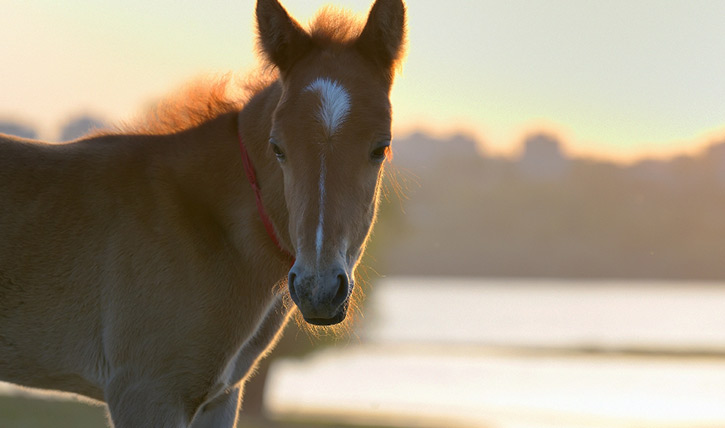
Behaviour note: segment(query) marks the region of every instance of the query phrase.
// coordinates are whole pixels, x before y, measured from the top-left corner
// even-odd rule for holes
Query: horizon
[[[573,150],[563,133],[546,127],[534,128],[520,134],[519,139],[504,150],[490,149],[477,134],[463,128],[446,130],[431,130],[422,125],[394,133],[394,143],[419,138],[424,138],[435,144],[445,145],[454,140],[467,139],[481,158],[498,158],[510,161],[520,160],[526,149],[526,144],[529,139],[543,136],[555,141],[563,158],[569,160],[589,160],[597,162],[611,163],[627,167],[648,161],[657,161],[668,162],[684,157],[696,158],[705,155],[710,148],[725,143],[725,133],[716,133],[711,138],[703,139],[700,143],[687,146],[671,152],[661,152],[657,154],[646,153],[622,159],[597,153]],[[112,128],[120,123],[107,122],[99,115],[88,112],[82,115],[73,116],[61,124],[48,135],[38,135],[38,139],[43,139],[52,144],[61,144],[83,137],[94,129]],[[23,131],[40,132],[33,124],[21,121],[16,121],[0,116],[0,133],[22,136],[2,128],[7,125],[23,127]],[[69,132],[73,137],[64,140],[62,135]],[[97,128],[93,125],[103,125]]]
[[[717,47],[725,44],[725,29],[718,20],[725,14],[725,2],[691,3],[671,0],[665,8],[651,0],[634,3],[616,1],[606,6],[565,2],[452,2],[444,8],[429,0],[409,1],[409,50],[392,92],[396,135],[406,135],[418,129],[432,135],[472,134],[487,153],[514,155],[525,135],[543,131],[559,136],[569,154],[626,162],[642,158],[659,158],[697,153],[712,142],[725,138],[725,60]],[[164,0],[110,0],[92,5],[79,0],[60,3],[45,0],[11,2],[0,22],[0,36],[11,42],[0,46],[0,54],[8,59],[0,86],[0,117],[33,125],[45,139],[62,123],[81,114],[94,114],[111,123],[128,121],[154,102],[201,75],[256,69],[253,0],[214,0],[203,7]],[[305,25],[326,1],[282,0],[289,13]],[[353,11],[358,17],[365,17],[373,0],[340,0],[332,2]]]

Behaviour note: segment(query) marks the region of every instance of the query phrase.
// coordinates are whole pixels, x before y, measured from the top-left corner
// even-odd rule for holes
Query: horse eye
[[[279,161],[281,161],[285,160],[286,156],[284,152],[279,146],[273,139],[270,139],[270,143],[273,152]]]
[[[390,151],[390,147],[389,142],[385,144],[380,146],[374,149],[371,153],[371,160],[378,162],[380,162],[384,160],[387,156],[389,149]]]

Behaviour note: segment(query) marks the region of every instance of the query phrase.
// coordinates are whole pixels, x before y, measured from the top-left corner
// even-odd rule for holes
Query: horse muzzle
[[[306,322],[316,325],[333,325],[342,322],[346,316],[353,287],[353,283],[350,279],[351,275],[341,266],[331,266],[324,270],[308,269],[301,263],[296,262],[291,269],[288,276],[288,285],[291,298],[300,310]]]

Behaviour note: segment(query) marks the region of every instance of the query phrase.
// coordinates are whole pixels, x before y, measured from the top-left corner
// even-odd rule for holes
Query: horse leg
[[[263,318],[257,329],[249,339],[245,342],[240,351],[235,362],[233,375],[232,376],[233,382],[244,382],[251,373],[258,362],[266,356],[274,348],[281,337],[281,334],[290,317],[292,312],[285,307],[282,297],[276,295],[274,300],[267,309]]]
[[[158,381],[143,379],[121,379],[117,377],[108,384],[105,392],[105,396],[113,428],[188,428],[190,417],[184,408],[183,401],[169,393],[168,388],[163,388]]]
[[[277,296],[267,309],[264,316],[257,329],[241,348],[237,355],[230,383],[237,384],[201,407],[192,422],[191,428],[235,428],[242,399],[242,392],[247,379],[258,361],[264,357],[274,346],[279,339],[281,331],[289,319],[290,313],[285,307],[282,298]]]
[[[241,384],[228,390],[211,401],[203,405],[192,422],[191,428],[236,428],[242,388]]]

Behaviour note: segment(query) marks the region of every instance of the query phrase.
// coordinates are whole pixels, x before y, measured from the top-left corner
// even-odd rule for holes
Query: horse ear
[[[262,52],[269,60],[283,72],[289,70],[296,61],[305,54],[312,44],[310,36],[287,12],[277,0],[257,0],[256,13],[259,41]]]
[[[363,54],[385,69],[387,75],[392,79],[395,64],[403,56],[404,45],[406,34],[406,9],[402,0],[377,0],[371,10],[364,28],[356,44]]]

